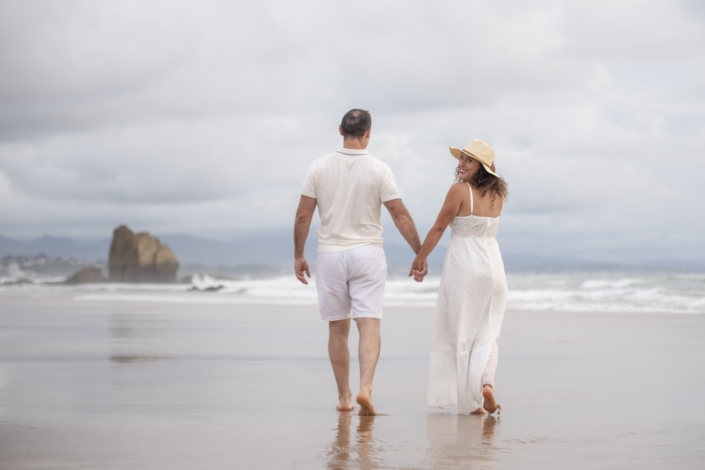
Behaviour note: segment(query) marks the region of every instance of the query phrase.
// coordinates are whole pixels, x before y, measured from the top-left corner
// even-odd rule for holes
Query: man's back
[[[320,158],[313,163],[303,186],[302,195],[316,199],[321,220],[321,226],[318,231],[319,239],[318,252],[342,251],[365,245],[382,245],[381,204],[400,197],[392,172],[387,165],[372,156],[364,150],[342,148],[338,151]]]
[[[382,317],[387,266],[382,244],[381,205],[385,204],[395,224],[414,251],[418,252],[421,244],[413,222],[400,197],[391,171],[387,165],[368,154],[365,150],[370,140],[371,118],[369,112],[361,109],[353,109],[344,114],[338,133],[344,138],[343,149],[314,161],[304,183],[294,226],[294,241],[295,275],[300,282],[307,285],[311,274],[304,250],[315,208],[318,207],[321,220],[318,252],[316,256],[316,285],[321,319],[329,322],[328,350],[338,390],[338,411],[352,411],[354,407],[349,381],[349,359],[348,337],[352,318],[356,321],[359,332],[360,391],[355,400],[360,407],[359,415],[375,415],[376,411],[372,401],[372,383],[380,350],[380,321]]]

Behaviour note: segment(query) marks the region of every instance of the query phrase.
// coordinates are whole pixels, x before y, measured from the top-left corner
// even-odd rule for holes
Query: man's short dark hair
[[[342,132],[345,137],[349,136],[359,138],[363,137],[364,135],[371,126],[371,115],[367,110],[357,109],[352,109],[343,116],[341,123]]]

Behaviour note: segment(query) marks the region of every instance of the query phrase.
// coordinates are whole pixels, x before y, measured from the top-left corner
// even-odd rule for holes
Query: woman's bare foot
[[[353,411],[355,407],[350,396],[346,398],[341,398],[339,399],[339,403],[336,407],[337,412],[338,411]]]
[[[357,397],[356,402],[361,406],[359,413],[360,416],[373,416],[377,414],[371,399],[371,395],[365,392],[361,392]]]
[[[482,394],[484,398],[483,407],[487,412],[491,414],[495,412],[498,408],[494,395],[492,386],[485,384],[483,388]]]
[[[483,408],[479,408],[471,412],[472,415],[483,415],[485,414],[485,410]]]

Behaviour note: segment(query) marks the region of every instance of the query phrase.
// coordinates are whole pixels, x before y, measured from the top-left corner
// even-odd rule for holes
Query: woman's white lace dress
[[[458,404],[458,413],[469,413],[483,406],[482,386],[488,383],[494,386],[494,372],[497,361],[497,347],[496,340],[499,336],[507,300],[507,287],[504,267],[496,237],[500,218],[471,216],[457,217],[450,223],[452,234],[441,277],[435,321],[435,328],[430,363],[428,395],[428,406],[446,408]],[[473,203],[472,190],[470,190],[470,205],[472,214]]]

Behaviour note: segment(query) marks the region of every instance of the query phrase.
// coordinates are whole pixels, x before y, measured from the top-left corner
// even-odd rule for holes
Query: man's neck
[[[366,146],[365,144],[364,146],[362,139],[345,139],[343,144],[343,148],[350,149],[361,150],[365,150]]]

